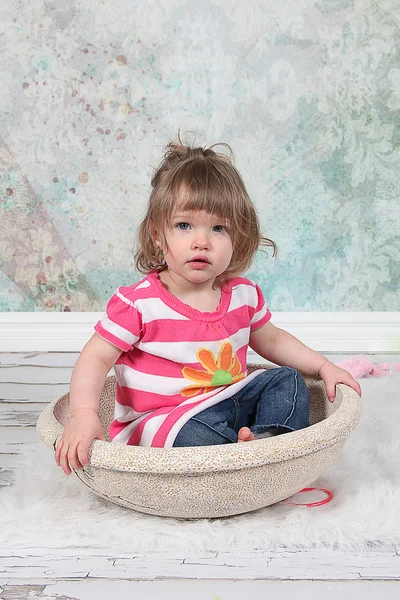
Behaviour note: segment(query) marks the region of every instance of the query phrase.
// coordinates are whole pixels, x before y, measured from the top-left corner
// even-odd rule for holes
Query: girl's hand
[[[66,425],[62,436],[57,445],[55,459],[58,466],[61,466],[66,475],[71,475],[71,468],[80,470],[89,462],[88,455],[88,448],[94,439],[98,439],[106,441],[97,412],[90,409],[83,409],[83,410],[75,412]]]
[[[347,370],[338,367],[328,360],[320,369],[319,375],[324,382],[326,387],[328,399],[332,403],[335,399],[335,385],[338,383],[344,383],[356,391],[359,394],[360,398],[362,394],[360,385]]]

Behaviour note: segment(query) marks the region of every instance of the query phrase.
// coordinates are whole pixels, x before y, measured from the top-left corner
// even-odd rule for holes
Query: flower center
[[[211,385],[214,386],[227,385],[231,384],[233,379],[231,374],[229,372],[222,370],[217,370],[214,374],[211,381]]]

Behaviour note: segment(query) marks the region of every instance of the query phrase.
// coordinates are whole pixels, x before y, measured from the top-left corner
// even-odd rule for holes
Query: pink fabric
[[[259,286],[245,277],[232,278],[223,286],[220,303],[215,312],[201,312],[183,303],[165,289],[158,277],[157,271],[153,271],[145,278],[130,287],[120,287],[109,301],[104,315],[95,327],[97,333],[123,351],[115,366],[117,385],[115,416],[110,428],[110,437],[115,441],[129,444],[160,447],[171,447],[179,430],[194,415],[234,394],[254,377],[254,373],[248,375],[246,370],[247,354],[250,333],[266,324],[271,316]]]
[[[395,363],[385,362],[375,363],[367,356],[361,355],[357,355],[339,362],[334,363],[338,366],[350,372],[353,377],[357,379],[368,375],[375,376],[382,376],[386,375],[390,372],[394,372],[396,370],[400,370],[400,363]]]

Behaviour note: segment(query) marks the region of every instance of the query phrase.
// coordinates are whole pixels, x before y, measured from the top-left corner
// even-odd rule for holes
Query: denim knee
[[[309,417],[310,401],[308,389],[304,379],[300,372],[293,368],[285,366],[279,369],[279,378],[285,391],[276,396],[276,403],[273,412],[269,411],[268,401],[264,404],[263,411],[255,424],[254,432],[257,428],[257,433],[268,430],[269,426],[274,427],[284,427],[291,430],[300,429],[309,426]]]
[[[297,392],[297,396],[301,403],[308,402],[309,400],[309,394],[307,386],[305,381],[301,373],[297,369],[290,367],[286,366],[280,368],[281,372],[280,377],[284,379],[286,374],[286,379],[291,380],[294,378],[296,384]]]
[[[310,400],[309,391],[305,381],[301,373],[295,369],[287,367],[295,376],[297,388],[295,406],[295,411],[299,417],[302,415],[301,419],[303,426],[309,426],[309,422]]]
[[[302,404],[309,404],[309,393],[307,385],[304,378],[300,372],[295,369],[288,367],[288,369],[289,369],[296,374],[298,391],[298,401]]]

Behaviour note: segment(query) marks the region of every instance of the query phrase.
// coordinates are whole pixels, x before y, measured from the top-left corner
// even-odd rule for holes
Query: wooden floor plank
[[[82,578],[124,580],[184,579],[253,580],[307,580],[311,581],[348,580],[400,580],[400,557],[391,549],[357,553],[316,549],[311,551],[279,552],[258,551],[243,553],[221,552],[188,557],[181,553],[148,553],[119,556],[109,551],[107,555],[99,556],[98,549],[92,548],[92,554],[83,555],[63,548],[63,554],[57,554],[49,550],[26,550],[23,556],[19,550],[12,552],[7,547],[0,550],[0,567],[1,577],[11,581],[15,580],[77,579]]]
[[[59,367],[72,368],[74,365],[79,355],[79,352],[32,352],[28,353],[0,353],[0,369],[9,366],[28,366]]]
[[[38,403],[51,401],[61,396],[69,391],[69,383],[59,383],[45,384],[41,383],[37,384],[15,383],[2,383],[0,386],[0,401],[8,401],[31,402]]]
[[[61,367],[27,366],[15,366],[0,367],[0,391],[4,384],[20,384],[29,385],[44,384],[49,385],[65,383],[69,384],[72,371],[72,368]]]
[[[29,584],[23,581],[9,582],[0,579],[0,600],[109,600],[113,598],[120,600],[130,600],[144,598],[148,600],[240,600],[247,598],[254,600],[263,600],[267,598],[283,600],[339,600],[353,600],[358,597],[367,600],[375,600],[379,598],[386,600],[399,600],[400,584],[386,581],[373,582],[357,581],[344,582],[274,581],[244,581],[186,580],[138,581],[82,579],[77,581],[58,580],[33,581]]]
[[[22,449],[23,444],[34,444],[41,443],[34,427],[1,427],[0,444],[0,454],[14,454]],[[0,466],[2,466],[0,460]]]
[[[1,427],[10,427],[8,426],[17,427],[35,427],[39,416],[44,409],[49,403],[22,403],[4,402],[0,404],[0,433],[1,431]]]

